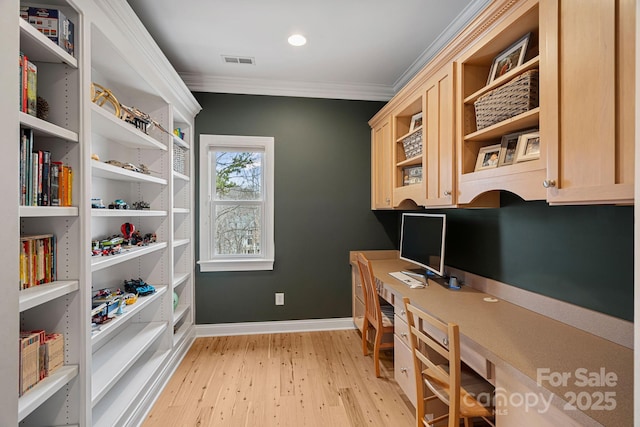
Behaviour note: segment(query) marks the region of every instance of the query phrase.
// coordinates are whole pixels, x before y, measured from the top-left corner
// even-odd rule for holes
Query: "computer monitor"
[[[443,214],[411,213],[403,213],[402,218],[400,246],[400,258],[414,263],[439,276],[444,277],[444,264],[446,216]]]

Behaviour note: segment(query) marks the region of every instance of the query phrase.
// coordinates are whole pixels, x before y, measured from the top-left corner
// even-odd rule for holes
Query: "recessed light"
[[[293,45],[294,46],[301,46],[307,43],[305,42],[307,41],[305,37],[299,34],[292,34],[288,39],[289,44]]]

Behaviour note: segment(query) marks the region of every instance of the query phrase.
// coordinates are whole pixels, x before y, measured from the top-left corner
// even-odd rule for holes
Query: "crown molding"
[[[361,84],[349,84],[306,82],[300,82],[277,80],[244,78],[224,77],[198,74],[194,73],[181,73],[180,75],[191,91],[198,92],[206,92],[263,95],[298,97],[342,99],[380,101],[387,101],[393,97],[395,93],[392,87],[383,85]]]
[[[465,7],[465,8],[445,29],[434,41],[396,81],[393,85],[394,92],[397,93],[421,70],[463,30],[471,21],[483,11],[492,0],[474,0]]]

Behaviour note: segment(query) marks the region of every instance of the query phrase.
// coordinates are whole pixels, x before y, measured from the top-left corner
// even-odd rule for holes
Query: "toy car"
[[[109,209],[129,209],[129,208],[128,204],[121,199],[116,199],[113,203],[109,204]]]
[[[94,208],[103,209],[107,207],[103,204],[103,202],[101,198],[92,198],[91,201],[91,207]]]
[[[146,202],[142,201],[137,201],[139,202],[134,202],[132,205],[132,209],[137,210],[149,210],[150,208],[150,204]]]
[[[154,287],[145,283],[141,278],[137,279],[125,280],[124,283],[125,291],[128,292],[137,294],[140,296],[146,296],[152,294],[156,291]]]

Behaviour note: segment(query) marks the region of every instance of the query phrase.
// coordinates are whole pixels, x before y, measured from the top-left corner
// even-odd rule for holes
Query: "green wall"
[[[351,291],[348,252],[354,249],[392,249],[395,244],[384,231],[383,225],[370,209],[370,129],[367,122],[384,104],[378,102],[201,93],[194,93],[203,110],[196,118],[196,142],[201,134],[221,134],[275,137],[275,262],[273,271],[200,273],[196,267],[196,324],[346,317],[351,316]],[[274,306],[275,292],[285,292],[285,306]],[[396,214],[391,214],[386,222],[395,227]]]
[[[447,213],[447,245],[445,253],[445,264],[505,283],[633,322],[633,207],[603,206],[549,206],[545,201],[525,202],[510,193],[502,193],[500,209],[453,209],[439,212]]]
[[[274,271],[235,273],[196,273],[196,324],[345,317],[351,316],[350,271],[347,252],[357,249],[392,249],[398,246],[400,211],[370,211],[370,132],[367,122],[384,104],[375,102],[200,93],[194,94],[204,109],[196,118],[196,133],[274,136],[276,149],[275,206],[276,261]],[[633,207],[597,206],[549,206],[544,202],[525,202],[508,193],[503,193],[500,209],[454,209],[438,211],[448,214],[446,264],[473,273],[631,321],[633,317]],[[285,292],[285,306],[274,306],[274,292]]]

